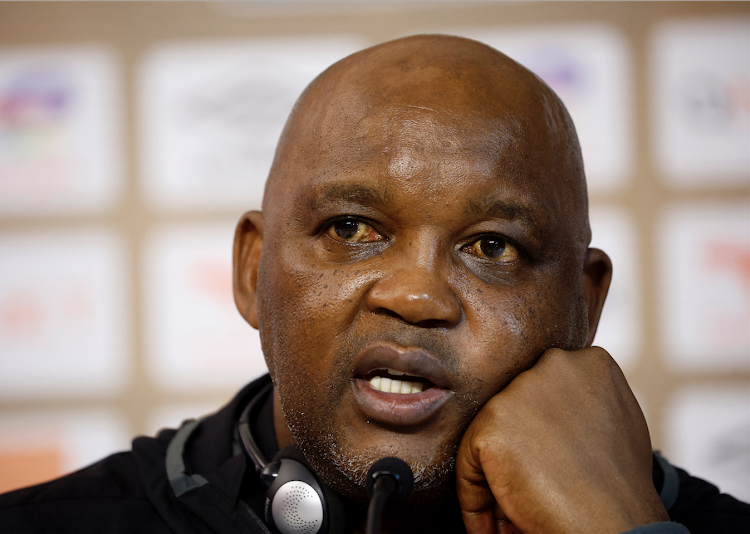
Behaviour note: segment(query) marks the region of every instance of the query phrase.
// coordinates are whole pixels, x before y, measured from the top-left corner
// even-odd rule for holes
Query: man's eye
[[[502,238],[494,236],[486,236],[481,238],[469,245],[462,247],[466,252],[501,263],[512,263],[518,260],[520,256],[517,249]]]
[[[327,229],[328,236],[336,240],[341,241],[355,243],[380,241],[385,238],[369,225],[363,222],[352,219],[345,219],[336,221]]]

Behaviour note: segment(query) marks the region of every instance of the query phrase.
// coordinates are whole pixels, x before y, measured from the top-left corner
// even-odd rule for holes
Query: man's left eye
[[[385,238],[369,225],[361,221],[353,219],[345,219],[333,222],[326,232],[328,236],[338,241],[354,243],[381,241]]]
[[[496,236],[484,236],[461,249],[477,256],[501,263],[512,263],[518,260],[520,257],[518,250],[512,245],[500,237]]]

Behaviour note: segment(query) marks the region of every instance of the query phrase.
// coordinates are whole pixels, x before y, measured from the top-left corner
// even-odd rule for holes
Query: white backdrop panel
[[[750,180],[750,19],[689,22],[671,22],[658,28],[652,43],[652,77],[653,89],[651,115],[653,119],[657,161],[669,181],[680,186],[746,185]]]
[[[117,235],[105,230],[85,230],[0,233],[0,398],[26,398],[112,394],[126,383],[129,377],[129,317],[126,300],[128,280],[124,249]]]
[[[592,207],[590,214],[592,231],[592,247],[600,248],[609,255],[613,265],[613,277],[594,343],[608,351],[625,372],[630,369],[635,362],[641,347],[642,331],[639,315],[640,303],[640,274],[638,270],[640,263],[639,253],[634,225],[628,212],[622,209],[609,206]]]
[[[217,42],[192,42],[165,44],[151,51],[144,60],[139,71],[139,116],[141,140],[141,185],[149,201],[160,208],[212,208],[223,206],[260,207],[265,182],[281,130],[294,103],[305,87],[321,72],[333,63],[363,47],[362,43],[353,37],[319,37]]]
[[[206,390],[219,387],[234,390],[267,371],[262,354],[258,333],[241,317],[234,304],[231,277],[234,221],[223,223],[161,227],[148,237],[145,258],[145,323],[147,364],[153,380],[161,386],[173,391],[184,391],[186,387]]]
[[[726,492],[743,501],[750,501],[750,385],[743,386],[693,386],[682,389],[672,400],[667,412],[667,443],[671,461],[694,475],[707,480],[718,486],[722,492]]]
[[[750,202],[710,203],[676,205],[665,211],[657,228],[658,280],[661,322],[660,332],[664,355],[668,364],[676,371],[728,371],[736,369],[750,369],[750,274]]]

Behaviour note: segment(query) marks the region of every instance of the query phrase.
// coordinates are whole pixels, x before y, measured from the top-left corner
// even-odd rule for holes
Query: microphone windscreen
[[[373,489],[375,480],[380,476],[391,476],[396,482],[397,486],[397,490],[389,500],[390,503],[397,504],[404,501],[410,495],[413,490],[414,484],[414,478],[412,470],[406,462],[396,457],[385,457],[375,462],[371,467],[368,472],[366,483],[366,489],[369,497],[372,497]]]

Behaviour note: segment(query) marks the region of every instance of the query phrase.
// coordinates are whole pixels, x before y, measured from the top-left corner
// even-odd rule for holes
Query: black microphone
[[[414,479],[413,473],[407,462],[395,457],[386,457],[375,462],[368,471],[366,482],[366,490],[370,500],[367,517],[366,534],[380,534],[383,510],[386,503],[397,504],[404,501],[413,491]]]

